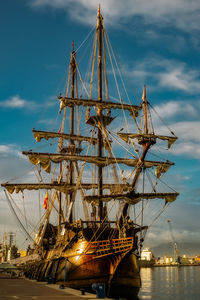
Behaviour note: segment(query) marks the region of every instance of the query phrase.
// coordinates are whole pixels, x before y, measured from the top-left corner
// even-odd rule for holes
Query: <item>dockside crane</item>
[[[172,227],[171,222],[171,220],[167,220],[168,224],[171,237],[171,239],[173,244],[174,252],[174,262],[176,263],[180,263],[178,252],[178,247],[177,243],[174,238]]]

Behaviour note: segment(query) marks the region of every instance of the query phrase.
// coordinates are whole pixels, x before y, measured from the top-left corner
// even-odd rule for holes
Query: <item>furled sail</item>
[[[34,137],[37,142],[40,142],[42,138],[43,139],[47,140],[51,138],[62,138],[66,140],[76,141],[83,142],[88,142],[91,144],[95,145],[97,142],[97,138],[90,137],[77,135],[68,134],[56,132],[42,131],[37,130],[33,129],[32,132],[33,130]],[[102,148],[104,146],[107,150],[109,147],[108,143],[105,139],[102,144]],[[109,143],[112,143],[112,140],[109,140]]]
[[[176,193],[136,193],[130,192],[132,193],[120,194],[114,194],[99,196],[94,195],[90,196],[85,196],[85,200],[89,203],[93,203],[98,204],[98,203],[100,200],[106,202],[108,202],[112,200],[126,200],[127,203],[132,205],[136,204],[143,199],[165,199],[166,202],[171,202],[175,201],[177,197],[180,194]]]
[[[58,96],[58,98],[60,102],[60,111],[65,107],[83,106],[90,107],[95,107],[102,110],[109,109],[121,109],[130,111],[130,114],[137,118],[138,115],[138,111],[142,108],[139,106],[127,104],[123,104],[115,102],[110,102],[94,100],[82,99],[77,98],[73,98]]]
[[[167,140],[168,142],[168,149],[170,148],[173,143],[177,140],[177,137],[173,136],[167,136],[151,134],[141,134],[125,133],[117,133],[120,137],[122,139],[127,143],[128,143],[129,139],[135,139],[133,138],[142,139],[140,138],[149,139],[157,139],[157,138],[161,140]]]
[[[59,163],[66,160],[67,161],[83,161],[85,162],[94,164],[98,166],[100,165],[104,167],[105,167],[111,164],[124,164],[128,166],[134,167],[138,165],[142,165],[147,168],[150,168],[156,166],[159,171],[156,172],[160,175],[162,174],[160,173],[166,172],[168,168],[172,165],[174,165],[174,163],[168,161],[164,162],[154,161],[146,161],[142,162],[136,159],[120,158],[108,157],[88,156],[74,155],[60,154],[46,153],[42,153],[23,151],[22,154],[27,155],[31,163],[35,165],[41,165],[42,168],[48,173],[50,173],[51,169],[51,162],[55,163]]]
[[[53,189],[58,190],[58,191],[66,193],[70,193],[74,191],[76,189],[86,189],[84,190],[96,189],[98,188],[97,184],[84,183],[80,183],[80,184],[77,188],[77,184],[72,184],[53,182],[55,183],[6,183],[2,184],[1,183],[2,187],[6,188],[8,192],[12,194],[15,190],[16,194],[25,190],[35,190],[46,189],[44,190]],[[103,189],[106,190],[110,190],[110,193],[123,192],[125,192],[129,190],[130,186],[127,184],[103,184]]]

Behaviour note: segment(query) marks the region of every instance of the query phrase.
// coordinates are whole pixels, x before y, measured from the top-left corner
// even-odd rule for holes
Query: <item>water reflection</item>
[[[155,273],[153,272],[153,268],[141,268],[141,272],[142,284],[143,298],[141,299],[153,299],[151,298],[152,290],[152,283],[155,278],[153,278]]]
[[[173,267],[166,267],[144,268],[141,269],[142,287],[139,294],[139,300],[163,300],[167,299],[180,300],[200,300],[200,284],[199,286],[200,278],[200,266],[183,266],[179,267],[175,266]]]

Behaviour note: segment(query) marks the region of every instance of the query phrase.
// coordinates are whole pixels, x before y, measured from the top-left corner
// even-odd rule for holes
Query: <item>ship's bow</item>
[[[129,299],[133,299],[138,295],[141,285],[141,281],[139,268],[137,259],[136,254],[132,253],[124,257],[124,258],[120,263],[117,268],[113,277],[110,284],[109,297],[114,298],[121,298],[121,297]]]

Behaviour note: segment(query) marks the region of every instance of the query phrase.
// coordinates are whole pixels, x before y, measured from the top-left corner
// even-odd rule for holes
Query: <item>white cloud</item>
[[[172,127],[179,137],[180,140],[198,142],[200,142],[200,121],[190,121],[186,122],[178,122],[170,126],[172,126]],[[200,149],[200,144],[197,148],[199,147]]]
[[[170,124],[170,129],[171,127],[178,138],[178,139],[169,150],[173,155],[176,155],[191,158],[200,159],[200,134],[199,136],[200,128],[200,121],[183,121],[181,122],[177,122],[173,124]],[[159,133],[164,134],[166,134],[166,128],[164,133],[164,127],[160,128]]]
[[[173,154],[181,156],[180,155],[188,156],[189,158],[193,158],[200,159],[200,145],[199,143],[189,142],[180,142],[175,145],[174,146],[173,150]]]
[[[25,105],[26,107],[27,101],[23,99],[16,95],[17,96],[14,96],[8,99],[1,102],[0,101],[0,105],[1,107],[10,108],[23,108]]]
[[[159,81],[160,85],[165,87],[167,86],[171,88],[184,91],[189,93],[193,93],[197,91],[200,92],[200,81],[199,74],[200,73],[195,70],[189,70],[187,66],[182,63],[177,63],[179,64],[175,64],[175,66],[171,65],[171,67],[165,72],[167,73],[160,73],[159,76]]]
[[[120,18],[124,18],[124,19],[135,16],[140,16],[144,17],[146,22],[150,23],[161,20],[167,24],[172,25],[176,25],[177,27],[188,31],[192,29],[199,30],[199,22],[198,12],[200,5],[198,0],[193,0],[191,5],[190,0],[154,0],[150,1],[146,0],[126,0],[125,2],[120,0],[50,0],[30,0],[31,6],[35,8],[48,7],[55,9],[66,10],[72,17],[84,23],[93,24],[94,19],[97,11],[98,4],[100,4],[107,23],[116,23]]]
[[[3,155],[4,157],[7,156],[5,157],[12,155],[22,158],[24,158],[24,157],[21,153],[16,145],[10,144],[8,145],[0,145],[0,154],[1,158]]]
[[[186,156],[191,159],[193,158],[200,159],[200,123],[199,119],[200,109],[200,101],[192,101],[188,102],[184,101],[171,101],[155,107],[155,111],[165,120],[167,119],[167,123],[170,129],[174,132],[178,139],[172,147],[170,151],[173,155]],[[157,134],[161,134],[168,135],[170,134],[167,129],[165,125],[161,125],[157,119],[154,123],[154,127]]]
[[[10,152],[10,148],[6,145],[0,145],[0,153],[6,153]]]
[[[163,116],[164,119],[171,118],[180,115],[187,117],[193,117],[191,118],[198,117],[199,113],[196,107],[199,102],[194,104],[188,103],[185,101],[168,101],[170,102],[163,103],[160,105],[155,106],[155,111],[160,115],[158,116]],[[180,125],[180,123],[176,123],[174,126]],[[192,124],[193,127],[196,124]],[[182,123],[181,126],[183,125]]]
[[[0,102],[0,107],[7,108],[16,109],[20,109],[25,108],[30,110],[34,110],[40,106],[36,103],[35,102],[26,100],[21,98],[20,96],[16,95]]]
[[[130,63],[122,67],[125,71],[132,79],[136,83],[140,82],[150,84],[153,88],[157,90],[165,88],[169,90],[175,90],[190,94],[200,93],[200,74],[199,70],[193,69],[185,63],[177,61],[173,59],[167,59],[157,56],[151,56],[152,57],[148,57],[141,62],[137,63],[131,64]]]

